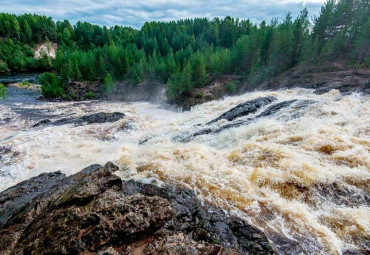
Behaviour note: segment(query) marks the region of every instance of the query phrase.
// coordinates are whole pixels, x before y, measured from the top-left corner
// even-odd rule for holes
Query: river
[[[119,175],[123,178],[131,178],[148,182],[155,179],[172,183],[179,183],[196,191],[201,198],[245,219],[265,232],[278,254],[362,254],[369,252],[370,214],[369,206],[370,176],[370,98],[356,94],[343,95],[334,90],[322,95],[315,95],[312,90],[298,89],[275,91],[255,92],[198,105],[188,112],[181,112],[165,109],[158,105],[145,102],[130,103],[95,101],[73,102],[49,102],[36,100],[38,93],[16,88],[8,88],[8,99],[0,102],[0,191],[40,173],[60,170],[67,174],[73,174],[85,167],[96,163],[103,164],[110,160],[120,167]],[[314,101],[303,109],[293,104],[268,117],[254,119],[251,123],[217,133],[210,133],[195,137],[188,142],[180,142],[174,138],[198,130],[203,125],[238,104],[261,96],[276,96],[279,102],[296,99]],[[72,124],[56,126],[48,125],[32,128],[34,124],[44,119],[57,120],[62,118],[77,117],[97,112],[121,112],[127,114],[122,120],[112,123],[77,126]],[[211,125],[216,128],[225,124],[225,119]],[[260,113],[262,109],[248,117],[252,119]]]

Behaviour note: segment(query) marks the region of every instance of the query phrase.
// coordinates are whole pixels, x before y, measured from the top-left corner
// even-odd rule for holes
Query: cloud
[[[321,6],[325,0],[212,0],[199,1],[191,0],[138,0],[134,1],[122,0],[44,0],[0,0],[0,12],[4,12],[17,14],[28,13],[35,13],[53,17],[56,20],[62,20],[67,19],[74,23],[78,21],[87,21],[95,24],[111,26],[116,25],[131,26],[139,29],[146,21],[168,21],[188,18],[203,17],[209,18],[230,16],[245,19],[249,18],[254,22],[269,21],[273,18],[277,18],[281,19],[290,11],[294,17],[306,6],[311,17],[318,14]]]

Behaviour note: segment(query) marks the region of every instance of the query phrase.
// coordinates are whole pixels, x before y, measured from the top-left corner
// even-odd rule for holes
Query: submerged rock
[[[273,251],[264,233],[239,218],[232,216],[228,217],[223,211],[207,204],[203,205],[193,191],[181,188],[175,185],[164,184],[161,186],[133,181],[123,181],[113,173],[119,169],[110,162],[103,167],[96,165],[89,167],[74,175],[67,177],[59,172],[44,174],[23,182],[0,193],[0,252],[7,254],[272,254]]]
[[[47,119],[45,120],[40,121],[37,123],[33,125],[33,127],[37,127],[49,124],[61,126],[60,125],[72,124],[79,125],[85,125],[97,123],[100,123],[115,122],[123,118],[126,114],[118,112],[111,113],[99,112],[100,113],[96,113],[80,117],[74,118],[64,118],[53,122]]]
[[[33,125],[32,127],[37,127],[46,125],[52,123],[51,120],[47,119],[43,120],[42,120]]]

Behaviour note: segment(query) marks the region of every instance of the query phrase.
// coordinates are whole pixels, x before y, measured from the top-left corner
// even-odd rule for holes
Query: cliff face
[[[51,43],[44,43],[37,47],[34,54],[36,59],[42,58],[44,54],[45,54],[52,59],[55,59],[57,50],[58,49],[58,45],[59,44],[50,42]]]
[[[171,185],[146,184],[133,181],[123,181],[113,173],[119,168],[108,162],[104,167],[94,165],[74,175],[67,177],[60,172],[44,174],[23,182],[0,193],[0,254],[7,254],[272,254],[273,251],[265,235],[239,218],[226,216],[224,212],[207,204],[203,206],[192,191]]]

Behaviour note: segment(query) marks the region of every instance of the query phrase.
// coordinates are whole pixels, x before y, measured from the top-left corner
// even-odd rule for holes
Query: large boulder
[[[206,204],[202,204],[193,191],[181,188],[175,185],[164,184],[160,186],[131,180],[123,181],[113,173],[119,169],[110,162],[103,167],[95,165],[85,169],[75,175],[67,177],[59,172],[44,174],[23,182],[0,193],[0,254],[7,254],[272,254],[273,251],[264,233],[236,217],[227,215],[221,210]]]
[[[225,120],[231,121],[237,118],[249,115],[250,114],[254,113],[261,108],[275,101],[277,101],[277,98],[272,96],[267,96],[269,97],[262,97],[247,101],[238,105],[234,107],[217,118],[207,123],[207,124],[211,124],[218,121],[222,119],[227,119]]]
[[[53,121],[47,119],[43,120],[40,121],[33,125],[33,127],[37,127],[46,125],[50,124],[59,126],[68,124],[81,125],[96,124],[96,123],[100,124],[110,122],[115,122],[123,118],[125,115],[124,113],[116,112],[111,113],[101,112],[97,112],[99,113],[95,113],[79,117],[71,118],[65,118],[51,122]]]
[[[283,109],[290,107],[292,108],[292,112],[289,113],[291,119],[299,117],[301,113],[300,111],[305,108],[317,102],[313,100],[291,100],[279,102],[269,105],[273,102],[277,100],[275,97],[263,97],[247,101],[243,103],[238,105],[230,110],[224,113],[217,118],[205,124],[206,127],[202,126],[192,133],[186,132],[177,136],[173,138],[174,141],[183,142],[189,142],[196,137],[209,134],[216,134],[228,129],[235,128],[248,125],[262,118],[271,117],[278,113]],[[224,119],[228,121],[226,124],[222,124],[218,126],[209,125]],[[263,109],[263,107],[267,107],[262,112],[257,115],[253,117],[248,117],[247,116],[253,113],[256,113],[258,109]],[[247,118],[242,118],[240,117],[247,117]]]

